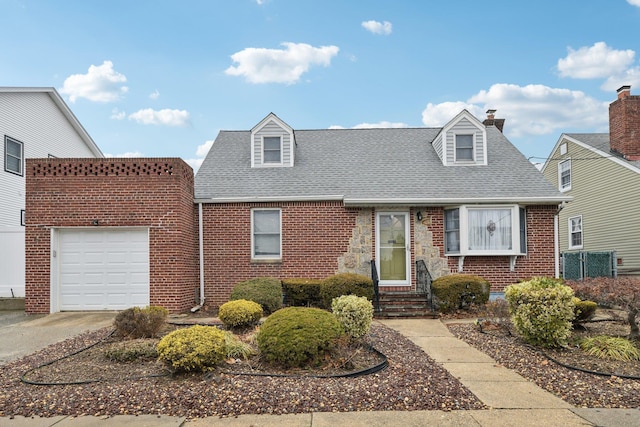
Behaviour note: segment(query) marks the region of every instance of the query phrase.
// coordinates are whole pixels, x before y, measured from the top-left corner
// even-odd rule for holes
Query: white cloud
[[[207,141],[203,144],[198,146],[196,151],[196,155],[203,158],[207,155],[214,142],[214,140],[211,140]]]
[[[251,83],[277,83],[294,84],[300,79],[301,75],[308,71],[311,65],[321,65],[326,67],[330,65],[331,60],[339,51],[338,46],[326,46],[316,47],[303,43],[282,43],[285,49],[246,48],[230,56],[237,66],[231,66],[224,72],[228,75],[237,76],[243,76]]]
[[[409,126],[406,123],[382,121],[377,123],[362,123],[357,125],[352,128],[356,129],[377,128],[405,128]]]
[[[392,33],[392,25],[389,21],[380,22],[373,20],[368,20],[370,21],[365,21],[361,23],[362,27],[368,31],[374,34],[388,35]]]
[[[159,98],[160,94],[158,90],[157,89],[149,95],[149,98],[153,100],[155,100]]]
[[[487,90],[481,91],[464,102],[450,102],[439,104],[428,104],[422,114],[424,124],[428,126],[443,126],[464,108],[483,121],[487,109],[497,109],[497,118],[506,118],[505,132],[511,137],[546,135],[565,131],[572,128],[585,129],[606,129],[608,122],[608,102],[602,102],[588,96],[582,92],[537,85],[520,86],[509,84],[496,84]]]
[[[122,120],[126,117],[126,113],[124,111],[120,111],[118,108],[114,108],[112,111],[112,115],[109,117],[112,119],[118,120]]]
[[[640,7],[640,0],[627,0],[627,2],[631,5],[635,6]]]
[[[88,70],[87,74],[75,74],[66,78],[61,89],[59,89],[60,93],[68,95],[70,102],[74,103],[79,98],[85,98],[91,101],[100,102],[113,102],[119,100],[121,96],[128,92],[128,87],[123,85],[127,80],[124,75],[115,71],[111,61],[105,61],[99,66],[91,65]]]
[[[616,50],[609,47],[603,42],[597,42],[593,46],[585,47],[575,50],[569,47],[567,56],[558,60],[557,66],[561,77],[569,77],[579,79],[584,79],[605,78],[612,75],[618,75],[624,73],[631,65],[634,61],[635,53],[633,50]]]
[[[193,169],[195,174],[197,172],[202,163],[204,159],[208,153],[214,142],[214,140],[210,140],[197,147],[196,154],[197,158],[185,159],[185,162],[190,165]]]
[[[168,109],[156,110],[149,108],[143,109],[129,115],[128,118],[142,124],[162,125],[171,126],[187,126],[190,122],[189,117],[189,113],[185,110]]]
[[[135,152],[127,152],[119,154],[115,154],[115,155],[105,153],[104,156],[107,158],[134,158],[143,157],[143,153],[137,151]]]

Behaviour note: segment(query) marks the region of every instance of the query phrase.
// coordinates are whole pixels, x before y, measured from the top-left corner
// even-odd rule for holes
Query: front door
[[[385,286],[406,286],[410,285],[410,246],[409,213],[405,212],[378,212],[376,216],[376,257],[379,261],[378,270],[379,280],[379,284]]]

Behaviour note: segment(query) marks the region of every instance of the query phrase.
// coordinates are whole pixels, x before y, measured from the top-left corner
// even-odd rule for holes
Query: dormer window
[[[293,129],[271,112],[270,114],[251,130],[251,168],[272,167],[290,167],[294,165],[295,149],[295,137]]]
[[[282,138],[278,136],[279,137],[269,137],[265,136],[263,139],[263,164],[281,164],[282,160],[281,156],[282,148],[281,144]]]
[[[457,134],[455,137],[455,161],[474,161],[474,151],[473,134]]]

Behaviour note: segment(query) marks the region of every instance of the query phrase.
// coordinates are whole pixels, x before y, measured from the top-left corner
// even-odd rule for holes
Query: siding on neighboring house
[[[155,159],[137,158],[130,159],[27,159],[27,208],[30,214],[27,218],[26,237],[26,290],[25,311],[29,313],[46,313],[50,312],[51,266],[51,229],[80,227],[94,229],[108,229],[112,227],[149,227],[150,286],[150,304],[163,306],[173,312],[185,311],[195,305],[198,286],[198,248],[196,212],[193,201],[193,170],[179,158]],[[99,226],[93,226],[93,220],[98,220]]]
[[[582,251],[607,251],[616,250],[618,258],[622,258],[623,264],[618,267],[620,275],[632,270],[640,271],[640,228],[637,223],[640,207],[640,173],[618,163],[609,157],[602,156],[570,139],[564,138],[553,152],[543,172],[550,182],[558,187],[558,163],[565,159],[571,158],[571,189],[565,193],[575,198],[559,213],[559,243],[561,251],[569,251],[569,230],[568,219],[582,215],[583,243]],[[560,155],[561,143],[567,143],[567,154]]]
[[[40,158],[52,155],[59,157],[96,157],[70,124],[47,93],[38,93],[0,93],[0,160],[3,164],[0,168],[0,199],[3,205],[0,211],[0,226],[20,226],[20,211],[25,207],[25,188],[24,177],[11,173],[5,172],[5,146],[4,139],[5,135],[23,143],[24,158]]]

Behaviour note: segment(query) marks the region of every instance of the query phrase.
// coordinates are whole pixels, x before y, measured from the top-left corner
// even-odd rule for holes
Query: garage
[[[52,311],[122,310],[134,306],[143,307],[149,305],[149,233],[147,228],[110,228],[84,229],[58,229],[54,235],[54,246],[57,250],[52,251],[53,264],[58,270],[53,272],[52,291]]]

